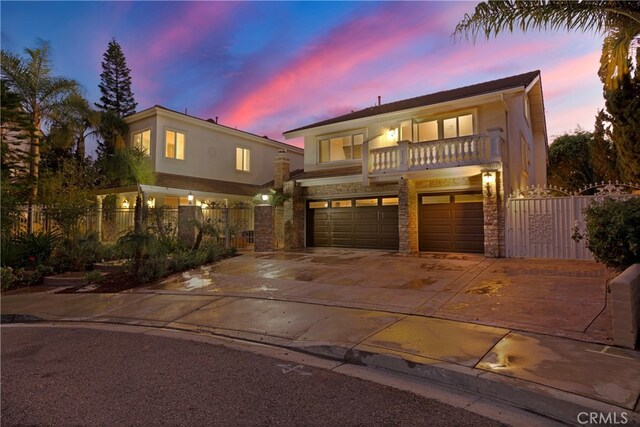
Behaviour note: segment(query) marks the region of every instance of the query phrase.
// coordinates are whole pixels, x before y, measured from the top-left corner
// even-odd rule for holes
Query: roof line
[[[157,104],[153,106],[127,116],[125,118],[133,115],[142,113],[149,110],[156,108],[160,109],[204,122],[211,125],[215,125],[224,128],[234,131],[239,132],[274,143],[282,145],[288,148],[293,148],[298,149],[303,151],[303,148],[292,145],[285,142],[280,141],[272,139],[266,136],[262,136],[254,133],[239,129],[224,125],[216,122],[211,119],[204,119],[184,113]]]
[[[469,98],[475,96],[482,95],[519,87],[525,87],[535,79],[540,76],[540,70],[536,70],[530,72],[465,86],[396,101],[362,109],[307,125],[284,132],[284,135],[321,126],[374,116],[419,107],[438,104],[455,100]]]

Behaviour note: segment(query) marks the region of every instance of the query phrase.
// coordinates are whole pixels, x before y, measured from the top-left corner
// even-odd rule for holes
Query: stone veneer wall
[[[399,180],[398,203],[398,216],[399,238],[399,252],[409,254],[418,252],[418,211],[416,187],[415,181],[404,178]]]
[[[309,198],[317,198],[339,196],[367,197],[368,195],[372,195],[380,193],[389,194],[397,194],[398,190],[398,183],[365,186],[361,183],[345,183],[343,184],[335,184],[310,187],[305,187],[305,195]]]
[[[275,247],[274,207],[270,205],[258,205],[254,207],[254,252],[264,252],[273,251]]]
[[[197,225],[203,223],[203,216],[201,206],[189,205],[187,206],[178,206],[178,237],[180,241],[190,248],[194,246],[199,231]]]
[[[305,207],[306,209],[302,187],[293,180],[285,182],[283,192],[288,198],[284,204],[284,246],[285,250],[290,250],[304,247]]]
[[[484,255],[488,257],[499,257],[504,256],[505,251],[504,234],[504,210],[502,186],[502,177],[500,172],[492,172],[495,176],[495,183],[491,185],[491,195],[488,195],[486,188],[483,188],[484,231]]]

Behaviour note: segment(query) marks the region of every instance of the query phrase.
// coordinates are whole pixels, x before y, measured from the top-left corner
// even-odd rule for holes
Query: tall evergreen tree
[[[131,88],[131,79],[130,74],[131,70],[127,66],[125,56],[118,42],[113,38],[109,43],[106,51],[103,55],[101,79],[99,86],[102,95],[100,99],[100,103],[95,104],[100,110],[114,112],[120,117],[134,113],[137,105],[134,99],[134,95]]]
[[[616,150],[619,170],[622,180],[627,181],[640,182],[640,61],[640,48],[636,52],[636,63],[635,68],[629,58],[629,68],[633,69],[633,74],[624,75],[617,89],[609,89],[605,83],[604,95],[606,109],[608,113],[607,119],[611,124],[611,139]],[[606,67],[603,63],[600,73],[601,81],[606,82]]]

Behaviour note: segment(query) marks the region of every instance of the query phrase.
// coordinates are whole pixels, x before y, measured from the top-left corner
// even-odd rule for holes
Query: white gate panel
[[[604,196],[611,197],[639,197],[629,194],[629,190],[636,190],[640,187],[634,184],[614,184],[610,183],[589,187],[582,191],[595,190],[595,195],[570,194],[555,188],[549,189],[537,187],[514,193],[509,199],[507,205],[507,219],[506,253],[507,257],[542,258],[593,260],[591,252],[587,249],[585,239],[575,241],[572,237],[576,230],[583,232],[586,228],[583,212],[592,202],[602,200]],[[553,196],[553,193],[565,193],[560,196]]]

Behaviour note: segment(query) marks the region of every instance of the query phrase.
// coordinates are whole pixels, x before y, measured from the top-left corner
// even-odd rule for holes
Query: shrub
[[[0,252],[1,260],[1,265],[4,267],[15,267],[21,264],[23,260],[21,249],[19,243],[16,239],[8,238],[3,238],[1,242]]]
[[[40,265],[48,261],[51,255],[59,241],[58,237],[53,233],[39,232],[18,237],[17,244],[22,260],[21,265]]]
[[[586,231],[583,235],[577,234],[576,239],[585,238],[587,247],[592,253],[596,260],[605,264],[606,266],[622,270],[635,263],[640,263],[640,197],[632,197],[626,200],[605,199],[602,203],[593,203],[585,209]]]
[[[164,276],[169,272],[170,272],[167,258],[163,257],[150,257],[141,259],[137,274],[135,276],[137,283],[147,283]]]
[[[10,267],[0,267],[0,282],[1,290],[4,291],[8,290],[12,288],[14,284],[18,279],[14,273],[13,269]]]
[[[94,270],[86,273],[84,277],[87,281],[88,284],[99,283],[103,282],[106,278],[98,271]]]
[[[109,253],[113,251],[100,242],[97,233],[90,233],[80,238],[63,240],[55,252],[51,261],[52,264],[58,272],[87,270],[91,268],[94,263],[106,258]]]

